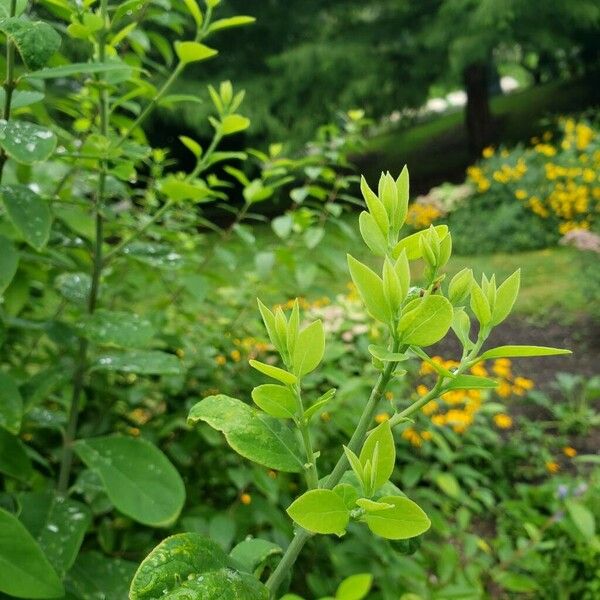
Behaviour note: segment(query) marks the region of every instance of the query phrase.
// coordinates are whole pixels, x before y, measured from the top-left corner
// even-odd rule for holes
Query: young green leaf
[[[181,63],[185,65],[195,62],[203,61],[211,58],[217,55],[218,51],[198,42],[192,41],[175,41],[174,45],[176,53]]]
[[[232,135],[239,132],[243,131],[249,127],[251,122],[248,118],[238,114],[232,114],[224,117],[221,123],[221,130],[224,135]]]
[[[383,267],[383,286],[384,294],[388,304],[391,308],[393,313],[397,314],[400,309],[405,296],[401,281],[390,259],[386,257]]]
[[[365,498],[361,498],[356,500],[356,504],[361,508],[367,512],[376,512],[382,510],[393,508],[394,506],[393,504],[385,503]]]
[[[197,0],[183,0],[190,14],[193,18],[195,22],[197,27],[201,27],[203,22],[203,16],[201,11],[196,1]]]
[[[484,377],[468,375],[456,375],[446,386],[446,390],[461,389],[492,389],[499,386],[498,381]]]
[[[409,194],[409,174],[407,166],[405,165],[400,174],[396,180],[396,184],[398,201],[396,213],[392,218],[394,229],[395,231],[399,231],[405,221],[408,212]]]
[[[302,453],[294,431],[283,422],[254,409],[241,401],[224,395],[208,397],[195,404],[190,411],[187,423],[194,424],[201,420],[224,434],[229,445],[240,455],[263,466],[285,472],[300,472],[303,468]]]
[[[469,296],[473,282],[473,275],[471,269],[465,268],[455,275],[449,283],[448,298],[454,306],[461,305]]]
[[[347,483],[341,483],[336,485],[333,489],[334,492],[340,496],[349,510],[355,507],[356,501],[358,498],[358,493],[355,488],[351,485]]]
[[[292,362],[295,375],[301,377],[313,371],[319,364],[323,358],[325,347],[325,336],[322,322],[318,319],[309,325],[299,333],[295,346]]]
[[[427,230],[423,230],[410,235],[399,241],[394,247],[392,251],[392,255],[394,259],[398,258],[403,250],[405,250],[408,260],[415,260],[422,257],[422,253],[420,245],[420,240]],[[448,229],[447,225],[436,225],[435,229],[440,240],[443,240],[448,234]]]
[[[398,327],[398,333],[403,343],[418,346],[426,346],[434,344],[445,336],[449,329],[453,319],[453,307],[445,297],[436,295],[430,295],[420,299],[415,299],[406,306],[406,311],[400,320]]]
[[[518,295],[520,284],[520,268],[511,275],[497,288],[491,321],[490,325],[495,326],[499,324],[507,318],[511,311]]]
[[[291,385],[296,383],[297,379],[296,375],[277,367],[251,359],[248,363],[254,368],[260,372],[287,385]]]
[[[473,282],[471,289],[471,295],[470,306],[475,316],[481,325],[485,326],[489,324],[491,320],[491,309],[489,301],[482,289],[476,282]]]
[[[483,360],[499,358],[534,357],[556,355],[563,355],[572,354],[571,350],[540,346],[516,345],[508,345],[499,347],[485,351],[478,359]]]
[[[336,591],[335,600],[361,600],[366,597],[371,589],[373,579],[373,575],[366,573],[361,573],[350,576],[343,580]]]
[[[361,175],[361,191],[366,203],[369,212],[386,240],[390,226],[388,215],[386,209],[376,195],[368,185],[364,177]]]
[[[280,418],[293,418],[298,409],[298,405],[296,397],[290,389],[284,386],[272,384],[264,384],[253,389],[252,394],[252,398],[257,406],[273,417]]]
[[[382,322],[386,323],[390,321],[392,317],[391,310],[384,293],[383,288],[383,280],[365,265],[354,258],[350,255],[347,255],[348,263],[351,276],[368,311],[372,317]]]
[[[210,33],[221,30],[248,25],[253,23],[257,20],[253,17],[249,16],[238,15],[233,17],[220,19],[210,24],[209,31]]]
[[[417,504],[405,497],[395,496],[387,496],[379,499],[379,502],[393,505],[393,508],[386,509],[366,514],[363,519],[373,533],[387,539],[406,539],[420,535],[429,529],[431,522],[425,513]]]
[[[364,489],[364,467],[359,458],[351,449],[346,446],[343,446],[344,452],[349,462],[352,469],[361,485]]]
[[[387,240],[374,218],[370,213],[364,211],[360,213],[359,220],[359,227],[361,235],[366,244],[373,253],[377,256],[384,256],[387,251]]]
[[[322,534],[336,534],[340,536],[344,533],[349,521],[350,513],[342,498],[332,490],[322,489],[316,489],[307,492],[295,500],[287,509],[287,513],[298,525],[311,532]]]
[[[373,430],[366,439],[359,456],[360,464],[365,465],[367,460],[371,460],[374,476],[372,493],[376,492],[382,485],[388,481],[394,469],[396,453],[394,440],[389,422],[385,421]]]

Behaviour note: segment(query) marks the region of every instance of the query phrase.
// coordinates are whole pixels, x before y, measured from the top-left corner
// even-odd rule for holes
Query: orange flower
[[[390,416],[387,412],[382,412],[384,413],[380,413],[375,416],[375,421],[379,424],[383,423],[389,420]]]
[[[429,391],[429,389],[424,385],[421,384],[417,386],[416,390],[418,395],[421,396],[421,397],[426,395]]]
[[[248,493],[242,493],[240,497],[241,504],[248,505],[252,502],[252,498],[250,494]]]
[[[569,446],[567,446],[563,448],[563,452],[567,457],[572,458],[576,456],[578,451],[574,448]]]
[[[545,464],[546,469],[550,474],[554,474],[558,472],[560,469],[560,465],[555,461],[547,461]]]

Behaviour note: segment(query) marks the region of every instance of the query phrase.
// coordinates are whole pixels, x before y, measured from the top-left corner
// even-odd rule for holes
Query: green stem
[[[10,119],[12,95],[15,88],[14,71],[14,45],[7,36],[6,45],[6,78],[3,85],[5,92],[5,100],[3,110],[3,118],[6,122]],[[0,150],[0,183],[2,180],[4,167],[8,157],[4,149]],[[16,12],[16,0],[10,0],[9,17],[14,17]]]
[[[304,407],[299,386],[293,386],[293,391],[295,394],[300,408],[301,416],[297,421],[297,425],[300,431],[304,447],[306,459],[306,463],[305,467],[307,487],[310,489],[315,489],[319,487],[319,477],[310,433],[309,424],[304,416]]]
[[[67,492],[73,459],[73,443],[76,438],[81,396],[83,391],[85,375],[88,361],[88,343],[84,338],[80,339],[73,383],[73,391],[69,411],[68,423],[63,442],[63,450],[58,481],[58,491],[62,496]],[[94,202],[95,236],[93,243],[93,248],[91,282],[87,308],[88,313],[92,314],[97,306],[103,263],[102,249],[104,234],[104,224],[103,211],[106,187],[107,167],[107,161],[103,160],[100,164],[100,171],[97,190]],[[108,93],[106,87],[102,87],[99,98],[100,118],[100,131],[104,137],[108,137],[109,129],[109,106]],[[108,0],[101,0],[101,11],[104,21],[105,27],[99,40],[98,62],[105,62],[106,48],[106,37],[108,33]]]
[[[397,363],[389,361],[379,376],[361,416],[358,424],[348,444],[349,449],[357,453],[363,442],[379,402],[392,376]],[[312,534],[302,529],[297,529],[295,536],[284,554],[281,560],[265,584],[270,593],[274,597],[282,582],[293,566],[306,542]],[[348,467],[348,463],[345,453],[342,453],[324,485],[324,489],[331,489],[338,484]],[[394,341],[392,352],[402,352],[407,350]]]

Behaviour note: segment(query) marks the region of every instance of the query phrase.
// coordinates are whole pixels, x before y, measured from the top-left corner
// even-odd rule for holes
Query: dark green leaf
[[[129,350],[129,351],[106,353],[99,356],[92,367],[94,370],[115,371],[148,375],[179,375],[183,371],[181,362],[175,355],[155,350]]]
[[[55,149],[57,141],[56,135],[48,129],[25,121],[18,121],[12,120],[8,122],[0,119],[0,145],[10,157],[20,163],[27,164],[31,164],[48,159]]]
[[[42,68],[59,48],[61,43],[60,35],[48,24],[42,21],[32,21],[23,17],[10,17],[0,21],[0,31],[6,34],[7,38],[12,41],[18,50],[24,63],[29,70],[36,70]]]
[[[4,373],[0,372],[0,427],[4,428],[15,435],[19,433],[23,409],[23,403],[21,395],[17,386],[11,377]]]

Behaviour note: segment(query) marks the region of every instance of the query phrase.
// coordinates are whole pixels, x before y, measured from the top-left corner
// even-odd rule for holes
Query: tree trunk
[[[465,118],[470,153],[474,157],[480,156],[483,149],[492,141],[492,122],[489,101],[489,83],[487,67],[482,63],[475,63],[466,67],[463,72],[463,76],[467,98]]]

